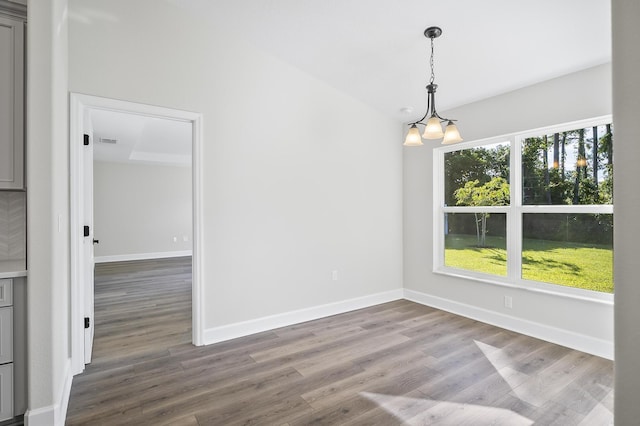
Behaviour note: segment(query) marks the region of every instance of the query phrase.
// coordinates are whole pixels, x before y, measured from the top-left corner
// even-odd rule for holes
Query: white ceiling
[[[444,34],[435,41],[435,64],[438,107],[442,110],[472,102],[610,61],[611,47],[610,0],[331,0],[244,0],[240,1],[172,0],[174,4],[208,19],[220,30],[243,39],[368,104],[403,121],[408,121],[424,111],[428,78],[429,40],[422,35],[427,26],[441,26]],[[400,110],[412,106],[415,112],[408,115]]]
[[[96,109],[90,111],[93,129],[94,151],[94,160],[106,162],[117,162],[147,164],[160,164],[184,166],[191,166],[192,132],[191,123],[112,111]],[[115,143],[108,143],[105,139],[115,141]]]
[[[435,82],[439,85],[437,100],[441,111],[611,61],[610,0],[451,0],[447,1],[417,0],[166,0],[199,18],[205,16],[218,31],[226,36],[238,38],[310,74],[336,88],[403,122],[415,120],[424,113],[426,97],[425,88],[429,78],[429,40],[422,35],[425,28],[436,25],[443,29],[443,35],[435,41]],[[96,144],[96,159],[104,161],[126,161],[190,163],[191,136],[188,124],[148,118],[126,116],[96,110],[93,118],[96,137],[114,138],[120,141],[118,147]],[[413,109],[411,113],[403,112],[406,108]]]

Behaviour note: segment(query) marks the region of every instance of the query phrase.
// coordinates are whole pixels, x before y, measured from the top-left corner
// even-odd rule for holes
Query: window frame
[[[566,297],[609,303],[613,303],[614,293],[607,293],[567,286],[524,279],[521,277],[522,267],[522,233],[523,215],[529,213],[550,213],[573,214],[577,213],[602,214],[614,214],[614,204],[592,205],[524,205],[522,201],[522,169],[520,161],[523,141],[528,138],[548,134],[608,124],[612,123],[612,115],[606,115],[588,119],[580,120],[487,138],[434,148],[433,167],[433,272],[441,274],[480,281],[485,283],[516,288],[531,291],[549,293]],[[506,206],[445,206],[445,153],[489,145],[508,142],[510,147],[509,158],[510,205]],[[445,266],[445,222],[444,218],[446,213],[483,213],[506,213],[507,276],[501,276]]]

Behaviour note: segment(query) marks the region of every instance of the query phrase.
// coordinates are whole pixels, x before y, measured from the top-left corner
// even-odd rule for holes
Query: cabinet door
[[[0,421],[9,419],[14,416],[13,403],[13,364],[6,364],[4,365],[0,365]]]
[[[12,362],[13,358],[13,307],[5,307],[0,309],[0,364]]]
[[[0,189],[24,189],[24,22],[19,20],[0,16]]]
[[[11,306],[13,303],[13,284],[12,279],[0,279],[0,307],[7,306]]]

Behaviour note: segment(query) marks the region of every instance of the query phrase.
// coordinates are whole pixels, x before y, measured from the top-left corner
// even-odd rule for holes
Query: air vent
[[[98,140],[102,143],[109,144],[116,144],[117,142],[117,140],[115,139],[105,138],[101,138]]]

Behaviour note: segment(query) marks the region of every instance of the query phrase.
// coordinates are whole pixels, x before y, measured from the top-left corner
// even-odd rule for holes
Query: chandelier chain
[[[431,44],[431,48],[430,65],[431,71],[430,84],[434,83],[435,76],[434,67],[434,38],[430,37]]]

